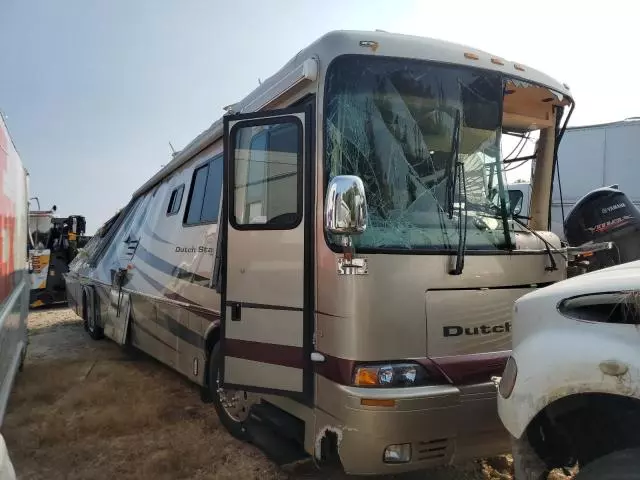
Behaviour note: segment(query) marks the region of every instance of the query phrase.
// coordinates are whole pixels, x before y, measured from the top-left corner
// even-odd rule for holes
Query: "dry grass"
[[[86,335],[78,318],[69,310],[57,309],[31,314],[30,319],[30,349],[24,371],[19,375],[11,399],[3,431],[14,466],[21,479],[123,479],[297,479],[344,478],[344,475],[330,475],[307,466],[287,471],[281,470],[263,457],[259,451],[230,437],[221,426],[212,407],[201,402],[196,388],[174,372],[143,355],[127,355],[110,341],[94,342]],[[437,480],[511,480],[509,456],[410,477]]]
[[[111,342],[99,342],[102,359],[79,357],[69,350],[60,352],[59,358],[37,359],[29,358],[24,370],[17,379],[3,430],[13,462],[21,479],[118,479],[284,478],[284,474],[271,464],[253,447],[236,441],[223,431],[212,408],[202,403],[195,388],[176,374],[149,359],[127,357]],[[54,325],[36,315],[31,327],[31,341],[36,353],[53,350],[37,344],[41,339],[49,341],[59,337],[63,344],[69,344],[69,337],[80,336],[84,342],[89,342],[78,320],[62,313],[63,321]]]

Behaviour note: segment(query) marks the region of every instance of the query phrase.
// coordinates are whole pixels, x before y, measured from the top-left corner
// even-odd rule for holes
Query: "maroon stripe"
[[[426,358],[410,359],[424,366],[434,381],[441,383],[449,382],[455,385],[462,385],[489,381],[492,375],[501,375],[509,354],[505,352],[496,353],[463,355],[437,358],[433,359]],[[287,346],[235,339],[225,339],[224,346],[224,352],[226,356],[300,369],[304,368],[305,363],[304,352],[301,347]],[[367,363],[323,354],[325,358],[324,363],[314,363],[315,373],[342,385],[351,385],[354,368],[357,363]]]
[[[223,346],[224,355],[253,361],[302,369],[304,365],[303,349],[299,347],[273,344],[242,340],[236,339],[224,339]]]
[[[451,381],[454,385],[461,385],[489,381],[492,376],[502,374],[509,356],[509,352],[499,352],[495,353],[475,354],[431,358],[431,360]]]
[[[219,324],[221,318],[219,313],[205,308],[197,305],[190,305],[185,307],[186,310],[204,318],[210,322],[214,323]]]
[[[408,360],[421,364],[427,371],[432,380],[443,383],[449,382],[455,385],[462,385],[489,381],[492,375],[501,375],[509,354],[502,352],[494,354],[465,355],[437,358],[439,359],[421,358]],[[315,364],[315,372],[320,375],[330,380],[343,385],[351,385],[354,368],[357,363],[368,363],[352,360],[344,359],[324,354],[326,362]]]
[[[315,373],[316,373],[330,380],[342,385],[349,385],[353,384],[352,377],[356,361],[344,359],[325,354],[323,354],[325,359],[324,363],[315,363]]]

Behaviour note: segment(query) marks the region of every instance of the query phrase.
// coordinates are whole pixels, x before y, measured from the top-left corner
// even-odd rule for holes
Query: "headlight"
[[[420,364],[406,363],[399,364],[361,365],[355,368],[353,384],[356,386],[379,387],[403,387],[423,385],[428,381],[428,375],[425,369]]]

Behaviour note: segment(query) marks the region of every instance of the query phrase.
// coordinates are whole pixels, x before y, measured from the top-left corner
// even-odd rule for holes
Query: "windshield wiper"
[[[451,148],[451,154],[447,166],[447,183],[446,187],[447,205],[447,212],[449,219],[453,219],[456,181],[457,179],[458,166],[460,131],[460,111],[456,110],[454,127],[453,130]]]
[[[467,203],[467,192],[466,177],[464,169],[464,165],[462,162],[456,161],[455,168],[455,173],[459,177],[458,208],[458,222],[459,238],[454,268],[450,270],[450,274],[455,275],[459,275],[462,273],[464,266],[464,253],[466,248],[468,208]],[[461,197],[465,197],[463,202]]]
[[[467,216],[468,212],[467,201],[467,189],[465,172],[463,163],[459,161],[460,121],[460,111],[457,109],[452,142],[452,152],[451,162],[453,165],[453,171],[449,178],[450,179],[447,192],[448,202],[449,218],[453,218],[454,201],[456,182],[458,186],[458,229],[459,237],[454,267],[448,272],[452,275],[460,275],[464,267],[464,252],[466,247],[467,227]]]

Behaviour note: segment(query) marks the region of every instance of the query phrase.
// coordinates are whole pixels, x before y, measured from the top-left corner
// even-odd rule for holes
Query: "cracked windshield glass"
[[[365,234],[353,238],[355,247],[373,248],[456,250],[461,232],[466,236],[466,248],[480,250],[510,249],[511,245],[509,207],[501,161],[501,110],[503,94],[503,78],[497,73],[405,60],[350,56],[335,60],[327,74],[325,138],[327,178],[337,175],[357,175],[364,181],[369,211],[369,222]]]

